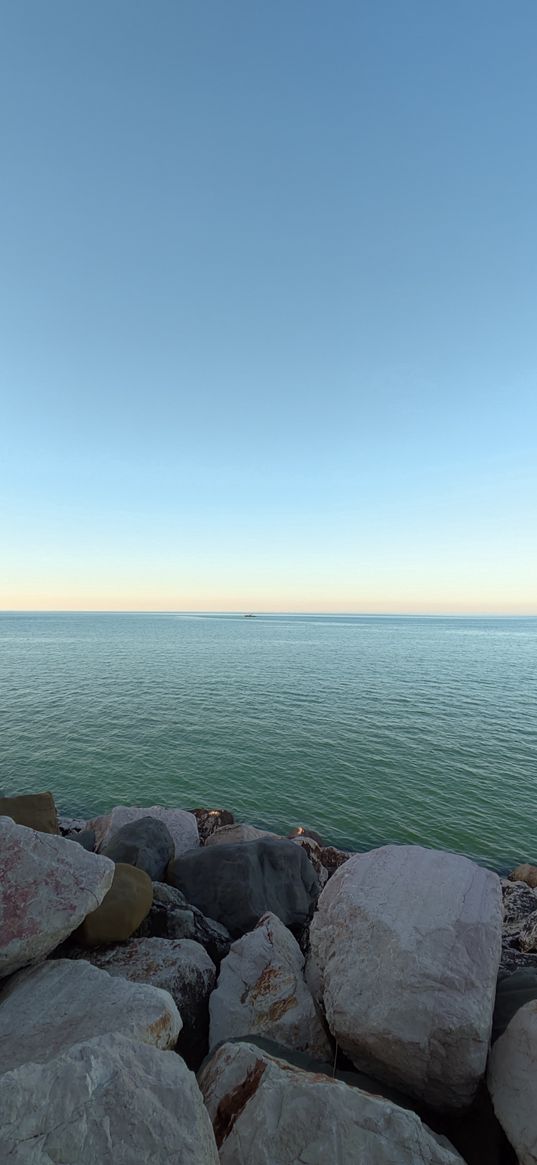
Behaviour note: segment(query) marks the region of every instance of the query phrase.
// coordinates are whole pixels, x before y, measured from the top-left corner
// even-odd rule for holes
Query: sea
[[[537,618],[475,618],[266,615],[151,613],[5,613],[0,615],[0,786],[6,793],[52,790],[62,814],[87,818],[119,804],[228,808],[240,819],[286,834],[296,826],[311,827],[330,843],[360,851],[387,843],[410,843],[458,851],[502,872],[520,861],[537,862]]]

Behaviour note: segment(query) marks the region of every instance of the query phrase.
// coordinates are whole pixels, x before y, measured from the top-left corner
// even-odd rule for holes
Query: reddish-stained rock
[[[115,867],[109,859],[89,853],[76,843],[56,836],[17,825],[10,818],[2,817],[0,821],[0,978],[47,955],[75,930],[89,913],[98,907],[112,883]]]
[[[234,943],[222,963],[217,987],[210,997],[210,1046],[215,1047],[221,1040],[251,1035],[264,1036],[292,1049],[306,1052],[316,1059],[332,1058],[331,1045],[304,977],[304,957],[294,936],[274,914],[266,913],[252,931]]]
[[[464,1165],[462,1158],[449,1142],[429,1129],[415,1112],[401,1107],[391,1100],[349,1085],[326,1074],[306,1071],[246,1040],[221,1044],[201,1069],[198,1080],[214,1129],[221,1165],[307,1165],[418,1165]]]

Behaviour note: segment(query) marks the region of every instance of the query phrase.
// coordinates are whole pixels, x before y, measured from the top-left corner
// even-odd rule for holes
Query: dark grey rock
[[[534,967],[520,967],[511,974],[501,978],[498,982],[493,1019],[492,1038],[492,1043],[502,1035],[509,1023],[519,1009],[527,1003],[537,998],[537,957]]]
[[[153,905],[148,915],[136,932],[135,937],[154,937],[170,939],[191,939],[203,946],[214,963],[218,965],[227,954],[231,944],[231,937],[226,928],[214,920],[206,917],[196,907],[189,905],[184,895],[174,887],[157,882],[154,885]]]
[[[234,939],[252,929],[263,914],[271,910],[290,929],[301,930],[310,917],[319,894],[319,884],[314,870],[304,850],[290,840],[262,838],[255,841],[206,847],[186,854],[169,863],[167,881],[183,892],[189,901],[206,915],[225,925]]]
[[[163,876],[167,866],[176,851],[171,834],[164,822],[153,817],[147,816],[128,822],[116,831],[108,843],[102,846],[100,852],[115,862],[128,864],[145,871],[152,880],[160,880]]]
[[[76,830],[76,829],[62,833],[67,840],[76,841],[85,849],[89,852],[94,852],[95,850],[96,835],[93,829]]]

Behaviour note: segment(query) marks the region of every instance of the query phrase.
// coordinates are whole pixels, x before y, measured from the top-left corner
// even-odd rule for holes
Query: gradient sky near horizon
[[[167,609],[537,613],[537,7],[534,0],[455,0],[441,5],[427,0],[229,0],[91,0],[4,0],[0,7],[0,115],[2,170],[0,204],[0,609]]]

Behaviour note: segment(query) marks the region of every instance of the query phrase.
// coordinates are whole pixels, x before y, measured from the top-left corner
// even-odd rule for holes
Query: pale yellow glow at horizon
[[[17,565],[10,578],[0,576],[0,611],[92,611],[218,612],[449,615],[537,615],[537,572],[533,552],[515,564],[509,552],[499,556],[467,553],[464,564],[450,562],[449,556],[431,555],[425,563],[417,552],[394,556],[394,561],[360,558],[357,553],[320,555],[310,552],[295,555],[290,566],[266,553],[263,558],[239,552],[227,558],[221,553],[209,562],[192,557],[180,565],[165,553],[126,565],[121,555],[105,554],[37,562],[29,557]]]
[[[508,601],[501,593],[463,598],[452,594],[433,594],[427,598],[393,594],[383,596],[367,594],[337,598],[316,593],[301,601],[293,592],[277,596],[264,593],[222,594],[215,596],[205,593],[192,594],[176,593],[163,595],[124,592],[92,593],[83,589],[66,593],[35,592],[30,590],[14,593],[0,591],[0,610],[18,612],[92,612],[244,613],[334,614],[473,615],[537,616],[537,602],[523,593]]]

